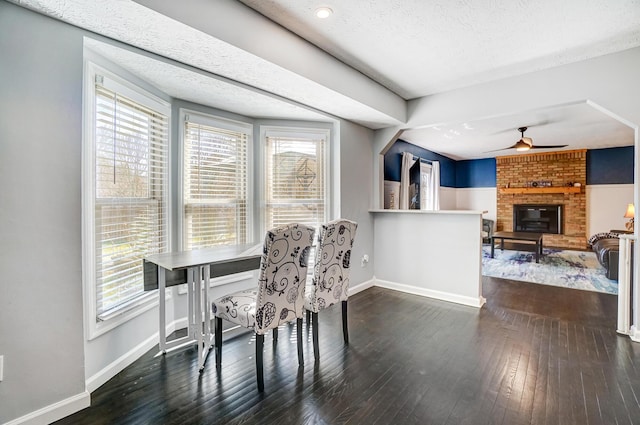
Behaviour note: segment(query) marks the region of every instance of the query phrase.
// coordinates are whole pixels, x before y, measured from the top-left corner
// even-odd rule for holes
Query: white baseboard
[[[126,353],[86,380],[86,388],[89,393],[93,392],[105,383],[134,362],[158,343],[160,333],[156,332],[148,338]],[[173,333],[176,329],[180,329],[187,326],[187,318],[185,317],[174,321],[167,325],[166,331],[167,335]]]
[[[28,414],[5,423],[4,425],[45,425],[49,424],[90,406],[90,394],[87,390],[76,395],[57,402]]]
[[[93,392],[121,371],[131,364],[158,343],[159,333],[155,333],[132,349],[124,354],[101,370],[97,373],[87,379],[86,384],[87,391]]]
[[[374,286],[375,282],[375,278],[368,281],[366,281],[354,286],[350,286],[348,290],[348,295],[351,296],[370,288]]]
[[[634,326],[632,326],[629,333],[629,336],[633,342],[635,342],[640,343],[640,330],[638,327]]]
[[[86,388],[84,392],[63,400],[57,402],[18,418],[12,420],[2,425],[44,425],[49,424],[90,406],[90,393],[94,391],[136,360],[158,343],[159,333],[155,333],[144,341],[97,373],[86,380],[85,384]],[[186,317],[174,321],[167,326],[167,334],[171,333],[187,326],[187,318]]]
[[[455,303],[477,308],[481,308],[487,300],[483,297],[473,298],[450,293],[427,289],[389,281],[379,280],[375,279],[375,285],[380,287],[417,295],[432,298],[443,301]]]

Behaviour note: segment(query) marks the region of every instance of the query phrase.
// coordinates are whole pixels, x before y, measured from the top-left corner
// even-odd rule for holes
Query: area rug
[[[531,252],[495,249],[495,258],[490,258],[490,246],[483,246],[482,274],[487,276],[585,290],[608,293],[617,294],[617,282],[606,278],[605,271],[598,261],[594,252],[588,252],[553,249],[544,248],[540,263],[535,263],[535,254]]]

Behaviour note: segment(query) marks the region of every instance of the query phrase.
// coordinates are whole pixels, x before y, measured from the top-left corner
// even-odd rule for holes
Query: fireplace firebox
[[[513,206],[513,231],[518,232],[533,232],[538,233],[563,234],[563,206],[551,204],[546,205],[522,204],[517,204]]]

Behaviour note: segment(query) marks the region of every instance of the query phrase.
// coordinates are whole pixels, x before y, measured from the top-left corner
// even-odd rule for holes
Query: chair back
[[[268,330],[276,328],[281,324],[303,317],[304,297],[309,255],[315,232],[315,228],[300,224],[294,223],[272,229],[266,232],[261,261],[260,272],[256,302],[256,316],[255,333],[264,335]]]
[[[338,219],[322,225],[319,232],[315,258],[314,274],[312,282],[313,288],[310,297],[311,311],[317,312],[341,301],[347,300],[348,296],[349,279],[351,252],[358,223],[344,219]]]

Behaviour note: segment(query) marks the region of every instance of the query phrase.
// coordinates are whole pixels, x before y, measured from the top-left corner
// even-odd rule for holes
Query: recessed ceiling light
[[[332,15],[333,12],[331,8],[327,7],[320,7],[315,10],[315,12],[316,16],[321,19],[323,19],[327,18]]]

